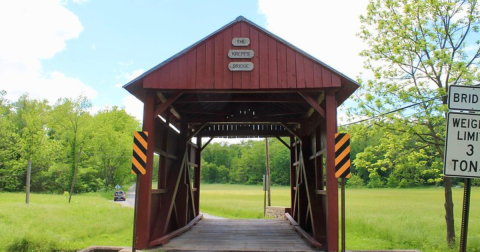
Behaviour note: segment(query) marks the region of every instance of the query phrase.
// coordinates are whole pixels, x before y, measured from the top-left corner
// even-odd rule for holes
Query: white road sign
[[[480,111],[480,87],[474,86],[467,86],[452,85],[449,86],[448,107],[450,109],[457,110]]]
[[[480,162],[480,114],[474,114],[450,112],[448,114],[444,166],[444,175],[448,176],[470,178],[476,178],[480,177],[479,160]]]

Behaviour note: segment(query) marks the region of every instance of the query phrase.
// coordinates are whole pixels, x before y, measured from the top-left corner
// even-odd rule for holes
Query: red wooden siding
[[[340,76],[318,63],[305,56],[253,26],[245,22],[237,22],[208,38],[185,53],[171,60],[145,77],[143,83],[143,88],[168,89],[284,89],[309,88],[341,87],[341,80]],[[233,72],[228,69],[229,62],[252,62],[254,66],[253,71]],[[229,59],[228,52],[233,49],[242,50],[253,50],[255,56],[251,59]],[[236,47],[231,44],[234,37],[245,37],[250,38],[250,46]]]

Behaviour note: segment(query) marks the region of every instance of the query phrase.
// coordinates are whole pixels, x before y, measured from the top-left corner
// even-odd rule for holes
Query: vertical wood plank
[[[277,86],[277,72],[278,74],[277,65],[277,41],[270,37],[268,37],[268,81],[269,79],[268,87],[271,88],[276,88]]]
[[[242,87],[242,73],[237,71],[233,71],[235,72],[232,72],[232,76],[233,86],[232,84],[233,89],[241,89]],[[240,23],[237,23],[233,25],[232,29],[233,37],[241,37],[241,27]],[[236,61],[239,59],[233,59],[235,60],[230,60],[232,61]]]
[[[188,88],[187,87],[187,77],[189,69],[188,68],[188,59],[186,54],[184,55],[182,55],[179,59],[179,77],[178,84],[177,88],[182,89]]]
[[[250,31],[251,49],[254,53],[254,56],[251,60],[254,66],[254,68],[251,73],[251,81],[250,79],[251,84],[250,87],[254,89],[258,89],[260,87],[259,83],[260,75],[261,68],[260,70],[259,55],[259,37],[258,39],[259,34],[258,30],[257,30],[252,27],[250,27]]]
[[[297,77],[297,88],[305,88],[305,76],[304,61],[304,57],[298,53],[296,51],[295,56],[296,63]]]
[[[296,88],[297,84],[297,75],[295,55],[295,51],[290,48],[287,48],[287,86],[290,88]]]
[[[327,69],[324,67],[322,67],[322,79],[323,87],[330,87],[332,86],[331,75],[332,77],[331,71]]]
[[[215,54],[214,56],[215,50],[215,42],[213,38],[210,39],[206,41],[206,60],[205,64],[206,70],[205,80],[204,87],[206,89],[213,89],[214,82],[215,64],[214,65],[215,58]]]
[[[223,71],[223,88],[226,89],[230,89],[233,87],[233,83],[232,76],[233,78],[232,72],[228,69],[228,65],[231,61],[228,57],[228,52],[232,47],[232,42],[233,36],[232,32],[233,32],[232,28],[230,27],[223,32],[223,41],[224,39],[223,46],[223,54],[225,58],[224,62]]]
[[[314,73],[314,87],[320,88],[323,87],[322,69],[322,68],[319,64],[315,63],[314,63],[313,67]]]
[[[178,58],[170,62],[167,67],[170,67],[170,81],[167,88],[174,89],[178,88],[179,82],[179,62]]]
[[[313,61],[304,57],[304,61],[305,77],[305,87],[309,87],[311,88],[315,87],[314,84],[314,76]]]
[[[195,88],[197,89],[201,89],[203,88],[205,84],[206,66],[206,45],[207,44],[203,43],[198,46],[197,50],[197,54],[196,67],[197,71],[196,72],[196,84]]]
[[[242,78],[242,89],[251,89],[251,78],[252,72],[250,71],[243,71],[241,72]],[[241,37],[251,38],[250,37],[250,31],[249,27],[245,22],[241,22],[240,25]],[[243,50],[246,50],[251,49],[252,42],[250,39],[250,46],[240,48]],[[238,61],[252,62],[251,61],[251,59],[242,59]],[[254,68],[255,70],[255,65]]]
[[[278,73],[277,71],[278,77],[278,83],[276,87],[279,88],[286,88],[287,86],[287,62],[286,51],[286,47],[283,43],[277,42],[277,55]]]
[[[332,86],[337,87],[341,87],[341,80],[339,76],[333,73],[332,74]]]
[[[197,64],[196,58],[197,50],[196,48],[187,53],[187,57],[188,61],[187,64],[188,68],[187,73],[187,88],[190,89],[195,89],[196,85],[196,74],[197,70],[196,66]]]
[[[269,79],[269,73],[268,44],[268,38],[263,32],[259,32],[258,40],[259,46],[258,52],[259,68],[258,66],[259,74],[259,84],[260,88],[268,88]]]
[[[157,70],[151,73],[144,78],[143,83],[143,88],[154,88],[160,85],[161,73],[162,69],[157,69]]]
[[[214,78],[214,89],[222,89],[223,87],[223,79],[224,77],[223,72],[225,68],[224,67],[225,63],[224,62],[225,57],[226,59],[226,54],[224,54],[223,45],[224,47],[223,38],[223,32],[218,34],[217,34],[215,38],[215,54],[214,58],[215,62],[214,63],[215,67]]]

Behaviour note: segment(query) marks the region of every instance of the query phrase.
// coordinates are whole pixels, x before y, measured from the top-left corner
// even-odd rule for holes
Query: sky
[[[362,72],[362,58],[358,55],[365,45],[356,35],[360,28],[359,16],[366,11],[368,0],[247,0],[237,1],[215,0],[59,0],[16,0],[12,1],[0,1],[0,90],[5,90],[7,99],[14,101],[24,93],[35,99],[47,99],[52,105],[60,98],[75,98],[81,95],[87,96],[93,103],[92,112],[108,107],[116,106],[125,108],[127,112],[141,120],[143,104],[121,87],[128,82],[168,58],[212,33],[241,15],[294,45],[353,79]]]

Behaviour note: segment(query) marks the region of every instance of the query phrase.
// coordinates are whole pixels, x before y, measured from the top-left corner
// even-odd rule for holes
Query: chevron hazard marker
[[[335,178],[351,178],[350,167],[351,163],[350,156],[350,133],[336,133],[335,136]]]
[[[146,163],[147,159],[146,156],[147,152],[147,148],[148,132],[144,131],[138,131],[134,133],[133,155],[132,158],[132,168],[131,170],[132,174],[140,174],[144,175],[146,172]]]

